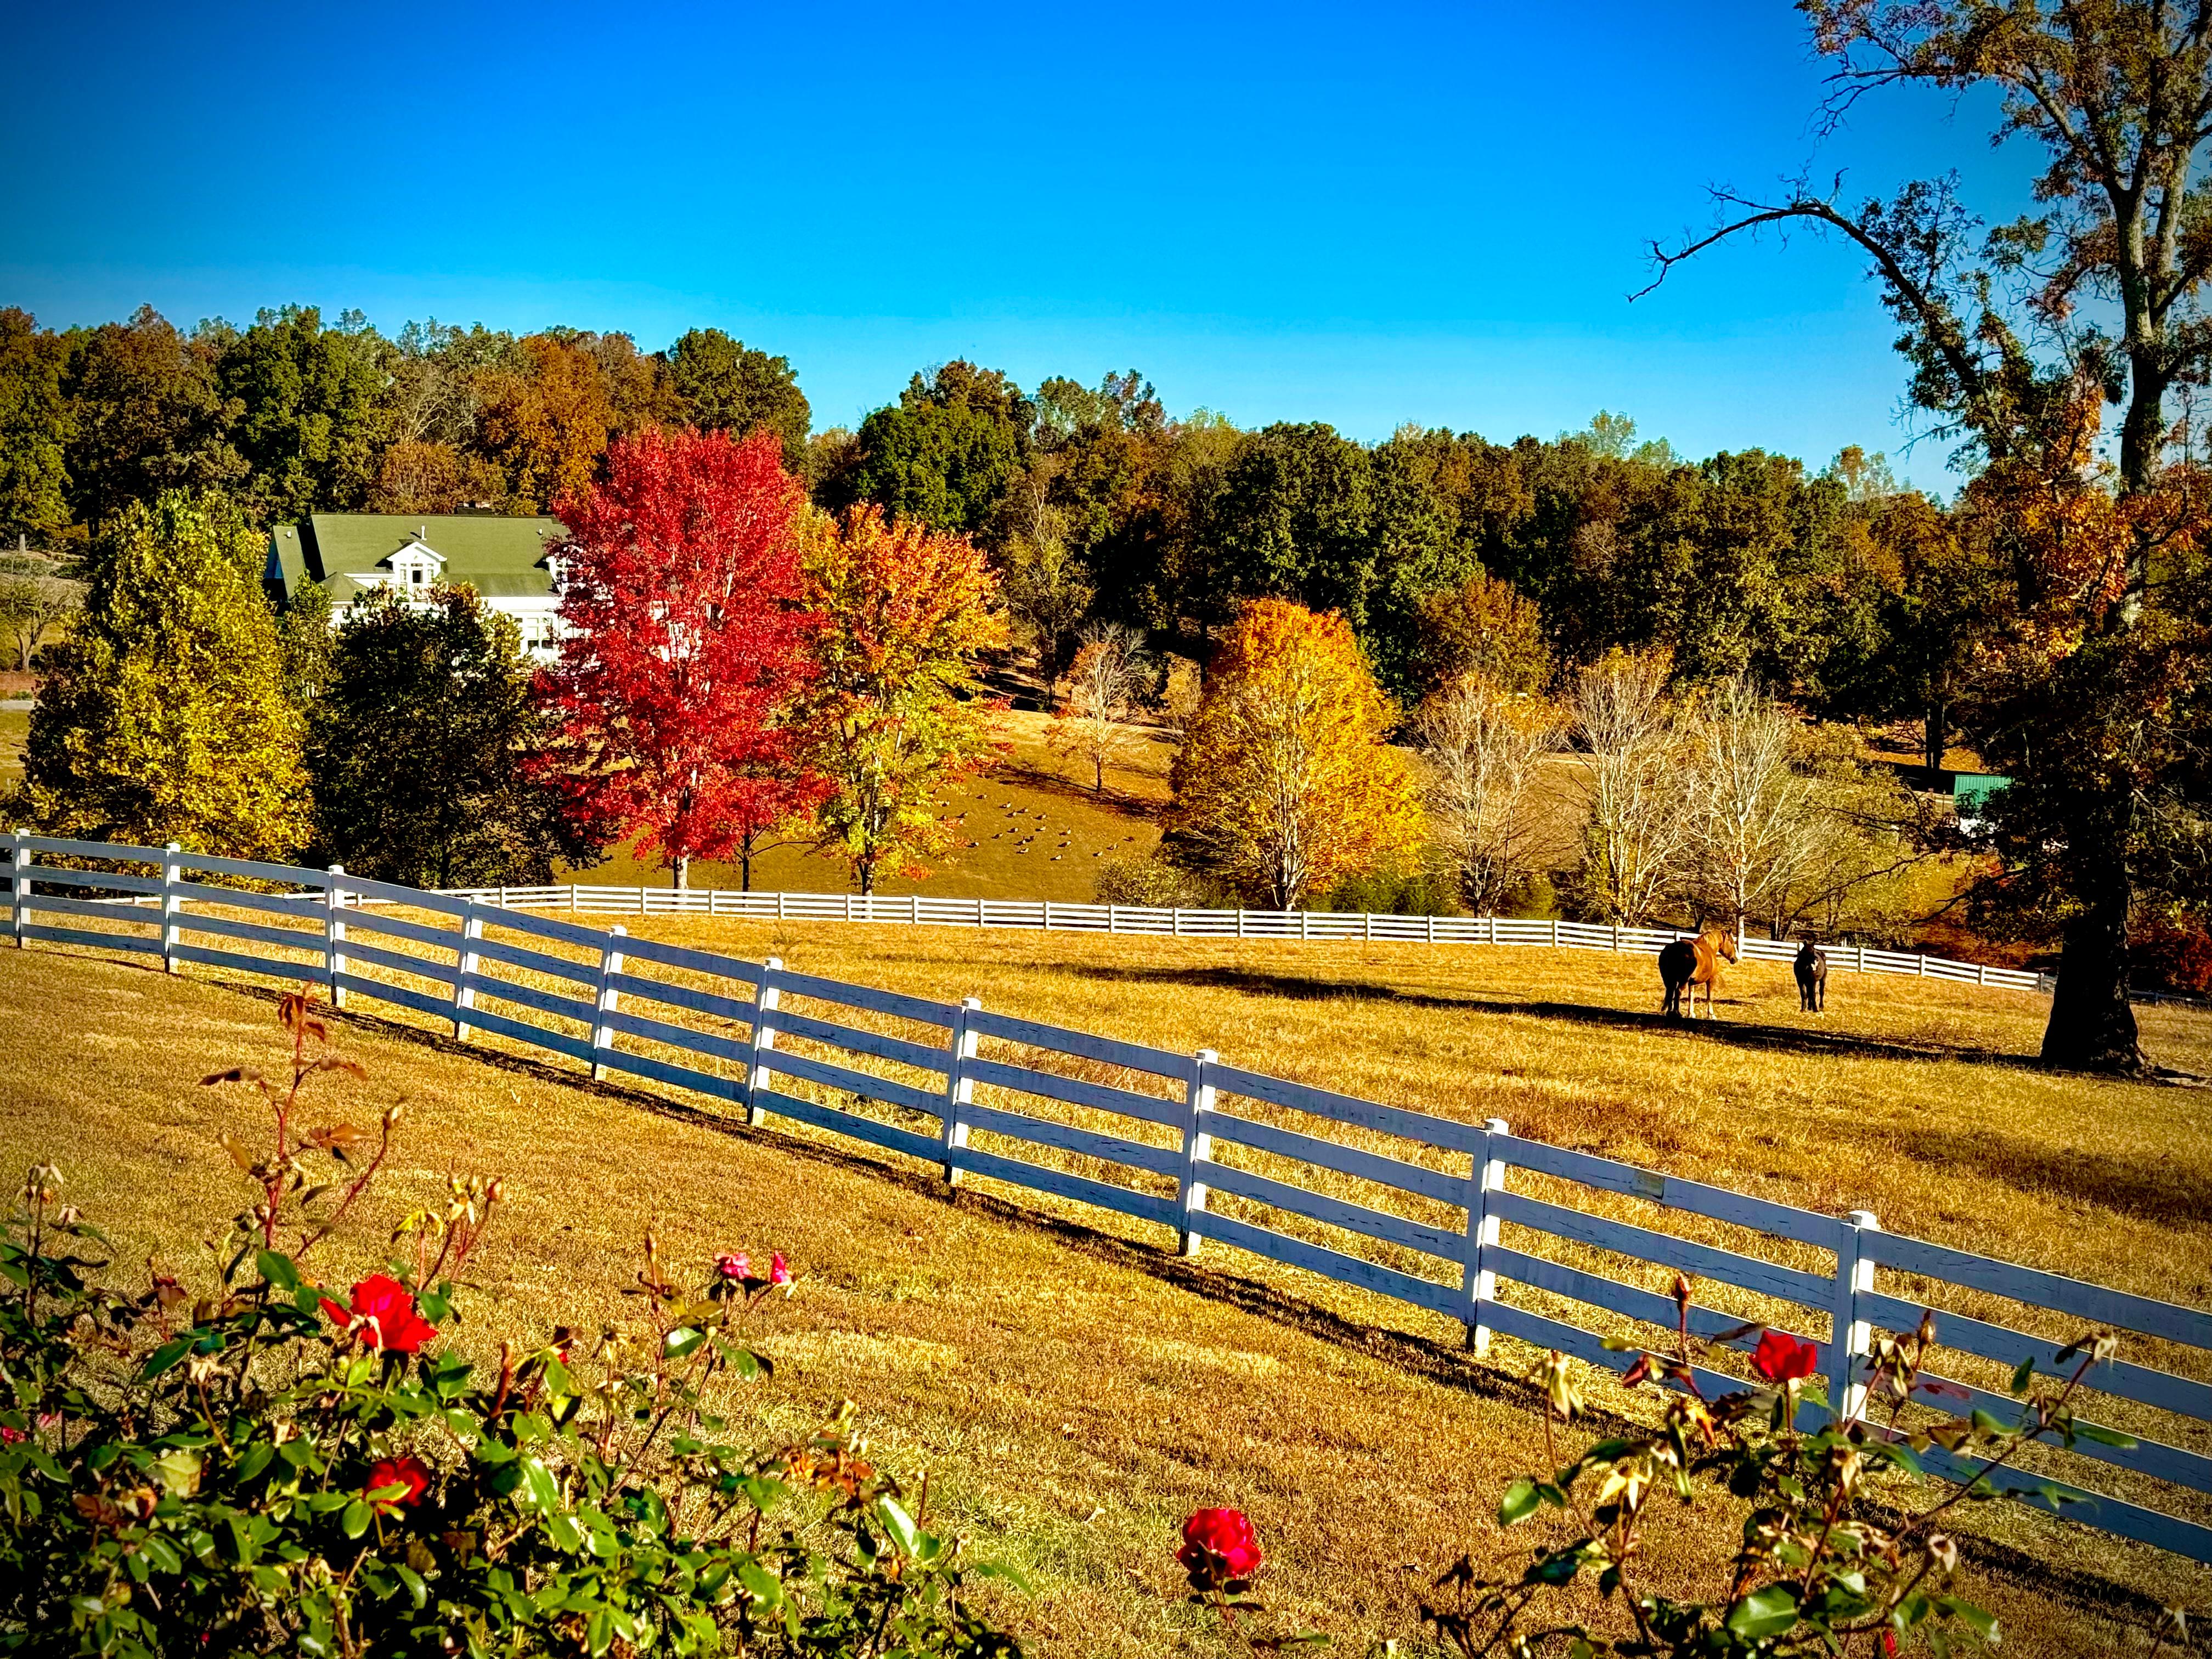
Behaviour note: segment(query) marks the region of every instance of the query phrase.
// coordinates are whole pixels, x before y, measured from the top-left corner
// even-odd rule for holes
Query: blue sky
[[[1846,251],[1806,238],[1721,251],[1632,306],[1649,239],[1705,223],[1709,182],[1758,187],[1809,163],[1856,197],[1953,166],[1990,217],[2021,211],[2032,155],[1987,148],[1987,111],[1893,94],[1823,141],[1810,118],[1822,89],[1799,16],[1784,4],[922,7],[854,3],[834,9],[665,5],[45,7],[11,26],[22,77],[0,110],[0,297],[57,325],[123,315],[144,301],[183,322],[289,301],[361,308],[387,330],[421,316],[524,330],[557,322],[628,332],[653,349],[690,324],[718,325],[793,360],[822,426],[854,422],[924,365],[964,355],[1035,381],[1138,367],[1177,413],[1203,404],[1246,424],[1317,418],[1370,440],[1409,420],[1504,438],[1577,428],[1605,406],[1692,454],[1761,444],[1821,462],[1848,441],[1887,450],[1923,484],[1953,483],[1935,446],[1901,457],[1900,368],[1875,292]]]

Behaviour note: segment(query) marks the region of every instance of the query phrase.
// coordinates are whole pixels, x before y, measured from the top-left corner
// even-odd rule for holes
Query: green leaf
[[[669,1331],[664,1341],[664,1351],[667,1358],[680,1359],[687,1357],[696,1350],[705,1340],[704,1333],[690,1327],[679,1327]]]
[[[300,1288],[301,1282],[296,1267],[287,1255],[263,1249],[255,1254],[256,1267],[265,1281],[280,1291],[291,1292]]]
[[[420,1609],[425,1606],[427,1599],[427,1586],[421,1576],[404,1564],[393,1563],[392,1571],[408,1589],[415,1608]]]
[[[2035,1366],[2034,1358],[2032,1353],[2021,1360],[2012,1374],[2009,1387],[2010,1392],[2015,1395],[2025,1395],[2034,1373]]]
[[[887,1497],[878,1500],[878,1511],[897,1548],[903,1554],[914,1556],[921,1553],[921,1542],[926,1536],[896,1502]]]
[[[2075,1437],[2118,1449],[2133,1449],[2139,1443],[2134,1437],[2119,1431],[2094,1424],[2076,1420],[2071,1425],[2071,1432]]]
[[[1937,1605],[1970,1626],[1988,1644],[1994,1645],[1998,1643],[1998,1620],[1995,1616],[1975,1604],[1954,1597],[1945,1596],[1938,1599]]]
[[[1741,1638],[1752,1641],[1766,1639],[1786,1634],[1799,1620],[1798,1603],[1794,1589],[1785,1584],[1771,1584],[1753,1592],[1732,1607],[1725,1622],[1729,1632]]]
[[[369,1504],[361,1499],[355,1499],[347,1505],[341,1518],[342,1529],[349,1539],[358,1539],[368,1529],[372,1517],[372,1510]]]
[[[1501,1526],[1509,1527],[1519,1522],[1535,1512],[1544,1501],[1539,1493],[1537,1483],[1526,1477],[1514,1480],[1506,1491],[1498,1508],[1498,1522]]]
[[[138,1380],[142,1382],[151,1381],[174,1367],[182,1358],[191,1346],[192,1337],[187,1336],[173,1340],[157,1347],[149,1358],[143,1368]]]
[[[745,1591],[768,1607],[778,1606],[782,1602],[784,1592],[781,1582],[757,1562],[749,1558],[740,1561],[738,1567],[738,1578]]]
[[[1011,1583],[1026,1594],[1035,1594],[1033,1587],[1021,1570],[1010,1564],[991,1560],[969,1564],[966,1570],[971,1576],[995,1578]]]
[[[522,1458],[519,1465],[530,1505],[546,1514],[558,1513],[561,1504],[557,1486],[550,1472],[543,1462],[533,1456]]]

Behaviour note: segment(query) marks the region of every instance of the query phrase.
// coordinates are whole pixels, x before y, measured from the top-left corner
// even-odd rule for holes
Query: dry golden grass
[[[1487,1520],[1504,1481],[1542,1456],[1515,1344],[1474,1361],[1444,1320],[1211,1245],[1197,1264],[1177,1262],[1164,1231],[1024,1196],[1009,1207],[985,1183],[956,1206],[922,1166],[739,1123],[480,1041],[487,1065],[373,1005],[342,1038],[372,1073],[329,1108],[358,1118],[404,1095],[412,1137],[377,1219],[430,1194],[449,1169],[505,1170],[518,1196],[479,1269],[489,1300],[465,1334],[622,1316],[632,1243],[650,1212],[676,1260],[781,1244],[806,1276],[801,1296],[774,1315],[762,1346],[785,1363],[766,1401],[777,1429],[854,1396],[895,1467],[920,1471],[982,1547],[1028,1565],[1042,1593],[1011,1612],[1042,1652],[1085,1655],[1212,1649],[1176,1603],[1170,1532],[1190,1506],[1228,1502],[1252,1511],[1274,1554],[1273,1599],[1358,1652],[1372,1636],[1408,1636],[1423,1579],[1462,1548],[1502,1549]],[[1211,1045],[1230,1061],[1452,1117],[1504,1116],[1522,1133],[1832,1212],[1871,1207],[1898,1230],[2183,1302],[2212,1303],[2212,1116],[2204,1094],[2044,1074],[2002,1058],[2032,1052],[2045,1005],[2029,997],[1838,975],[1825,1021],[1800,1018],[1783,969],[1734,975],[1713,1030],[1659,1029],[1650,964],[1581,953],[1210,942],[655,919],[633,929],[831,976],[1056,1021],[1181,1051]],[[58,1160],[133,1261],[152,1248],[176,1261],[239,1196],[215,1135],[246,1127],[246,1099],[191,1086],[204,1070],[274,1051],[267,997],[48,950],[0,953],[0,1151]],[[2140,1647],[2146,1599],[2204,1601],[2203,1574],[2166,1557],[2008,1510],[1980,1511],[1974,1589],[2007,1620],[2010,1650],[2056,1655]],[[2163,1010],[2146,1017],[2166,1058],[2212,1070],[2212,1020]],[[1709,1564],[1725,1551],[1723,1511],[1692,1511],[1687,1561]],[[1632,1201],[1583,1194],[1584,1205],[1642,1219]],[[1608,1410],[1637,1407],[1601,1383],[1592,1393]],[[1676,1228],[1747,1248],[1726,1229]]]
[[[1087,769],[1050,750],[1046,742],[1048,716],[1010,709],[996,716],[998,735],[1006,746],[1003,758],[971,781],[949,785],[942,798],[942,815],[961,819],[953,848],[924,879],[884,878],[879,891],[957,897],[983,896],[1089,902],[1101,864],[1113,858],[1148,854],[1160,839],[1153,812],[1167,797],[1166,774],[1175,750],[1171,738],[1155,727],[1132,726],[1122,754],[1107,769],[1105,793],[1094,792]],[[755,860],[751,884],[759,890],[846,892],[853,886],[848,865],[800,846],[787,846]],[[596,867],[562,872],[557,879],[629,884],[666,885],[668,872],[620,850]],[[737,890],[742,875],[736,865],[700,862],[690,872],[693,887]]]

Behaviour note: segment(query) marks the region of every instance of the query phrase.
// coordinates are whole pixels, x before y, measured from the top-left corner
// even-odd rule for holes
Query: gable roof
[[[486,597],[550,597],[553,591],[552,575],[544,564],[547,550],[567,538],[566,527],[550,517],[507,517],[487,514],[337,514],[312,515],[297,525],[278,525],[271,530],[267,578],[290,596],[306,583],[323,584],[339,604],[365,590],[349,576],[386,568],[391,556],[419,539],[444,560],[442,576],[447,582],[471,584]]]

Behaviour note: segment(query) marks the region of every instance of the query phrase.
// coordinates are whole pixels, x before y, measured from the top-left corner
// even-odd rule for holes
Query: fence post
[[[1858,1316],[1858,1296],[1873,1291],[1875,1262],[1863,1252],[1863,1234],[1881,1231],[1875,1213],[1863,1210],[1850,1212],[1841,1224],[1837,1258],[1828,1389],[1831,1405],[1839,1422],[1855,1419],[1863,1411],[1868,1390],[1856,1376],[1859,1363],[1869,1356],[1870,1323]]]
[[[19,828],[15,833],[17,839],[11,855],[10,873],[11,928],[16,947],[20,949],[26,946],[31,905],[29,870],[34,856],[31,849],[25,846],[22,840],[29,832]]]
[[[1054,927],[1051,901],[1043,901],[1043,926],[1045,931],[1052,931]]]
[[[579,908],[577,886],[573,882],[568,884],[568,909],[571,915],[577,914]]]
[[[1463,1289],[1466,1310],[1466,1346],[1480,1355],[1487,1352],[1491,1332],[1483,1315],[1486,1305],[1495,1302],[1495,1271],[1481,1267],[1481,1249],[1499,1243],[1500,1218],[1491,1203],[1491,1194],[1504,1191],[1507,1164],[1493,1155],[1492,1141],[1510,1133],[1506,1120],[1493,1118],[1485,1121],[1482,1146],[1474,1153],[1469,1179]]]
[[[1620,923],[1616,922],[1612,928],[1612,951],[1618,954],[1621,949],[1621,939],[1622,930]]]
[[[1187,1087],[1183,1164],[1177,1201],[1180,1218],[1178,1250],[1183,1257],[1196,1257],[1203,1243],[1203,1224],[1209,1188],[1199,1179],[1200,1166],[1210,1160],[1212,1137],[1202,1131],[1202,1115],[1213,1110],[1216,1091],[1208,1077],[1208,1069],[1219,1061],[1217,1051],[1201,1048],[1193,1055]]]
[[[780,989],[775,981],[783,965],[780,958],[770,957],[764,961],[756,994],[756,1012],[751,1036],[751,1061],[749,1066],[745,1098],[748,1124],[757,1127],[765,1123],[767,1113],[758,1102],[759,1095],[769,1088],[770,1074],[763,1057],[773,1048],[774,1029],[769,1018],[780,1004]]]
[[[971,997],[963,999],[955,1014],[948,1036],[949,1060],[941,1137],[945,1155],[942,1174],[948,1187],[957,1188],[963,1175],[954,1158],[957,1152],[968,1145],[969,1127],[960,1109],[973,1100],[974,1083],[965,1062],[976,1057],[979,1033],[969,1028],[969,1015],[981,1011],[980,1000]]]
[[[1182,932],[1182,909],[1171,908],[1171,933],[1179,937]]]
[[[482,939],[484,923],[473,901],[465,901],[460,941],[458,945],[454,992],[453,1038],[456,1042],[468,1042],[471,1029],[463,1016],[473,1006],[475,991],[466,981],[478,972],[479,954],[470,947],[470,942]]]
[[[620,942],[628,935],[624,927],[613,925],[600,959],[596,1006],[601,1015],[618,1011],[620,993],[612,981],[622,971],[624,959]],[[595,1081],[606,1078],[609,1069],[601,1055],[614,1049],[617,1030],[611,1023],[594,1021],[592,1042],[594,1052],[590,1077]]]
[[[1246,911],[1241,904],[1237,910],[1237,937],[1241,939],[1246,937]]]
[[[173,890],[182,875],[178,858],[182,850],[181,844],[173,841],[165,846],[161,868],[161,937],[162,962],[165,973],[177,975],[183,966],[174,952],[181,942],[182,928],[176,919],[181,915],[182,899]]]
[[[1435,916],[1431,914],[1425,917],[1425,941],[1431,945],[1435,943]]]
[[[345,1007],[346,989],[339,983],[340,976],[349,971],[348,959],[343,948],[347,933],[344,914],[344,890],[339,879],[344,873],[343,864],[333,863],[327,867],[328,879],[325,884],[325,965],[333,1008]]]

